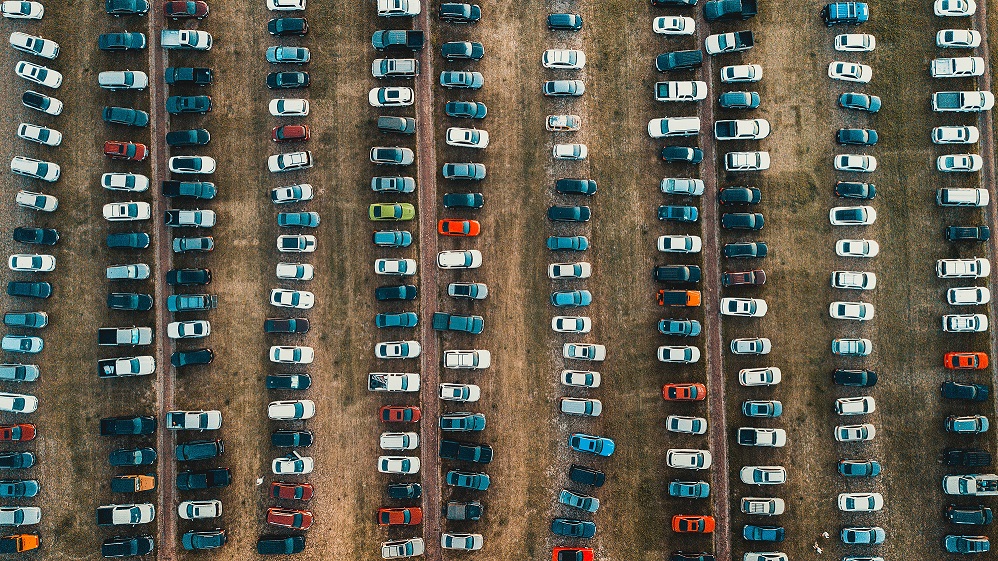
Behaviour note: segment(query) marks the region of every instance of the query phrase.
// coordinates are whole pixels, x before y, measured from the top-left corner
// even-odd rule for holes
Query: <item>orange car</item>
[[[715,528],[715,521],[712,516],[692,515],[674,515],[672,519],[672,530],[678,533],[712,533]]]
[[[386,405],[379,408],[379,415],[382,422],[418,422],[421,418],[421,412],[418,406],[394,406]]]
[[[705,399],[707,391],[705,385],[700,383],[681,383],[677,384],[664,384],[662,392],[663,398],[667,401],[701,401]]]
[[[36,435],[36,427],[32,424],[23,423],[14,425],[0,425],[0,441],[29,441],[34,439]]]
[[[944,354],[944,366],[949,369],[970,369],[981,370],[986,369],[989,365],[989,360],[987,354],[982,352],[952,352]]]
[[[0,545],[0,551],[5,553],[22,552],[37,549],[40,545],[40,540],[38,534],[17,534],[0,538],[0,542],[5,542]]]
[[[380,508],[377,512],[377,521],[380,526],[399,525],[417,525],[421,523],[423,517],[421,508],[415,507],[406,507],[404,508]]]
[[[267,523],[288,528],[307,530],[313,524],[313,514],[309,511],[303,510],[287,509],[271,507],[267,511]]]
[[[145,144],[123,141],[106,141],[104,145],[104,154],[110,158],[137,161],[141,161],[145,160],[148,154],[148,149]]]
[[[552,561],[593,561],[594,557],[594,551],[592,548],[582,547],[555,547],[553,551]]]
[[[452,236],[471,237],[479,235],[480,231],[480,222],[473,220],[441,219],[438,223],[438,231],[439,235]]]

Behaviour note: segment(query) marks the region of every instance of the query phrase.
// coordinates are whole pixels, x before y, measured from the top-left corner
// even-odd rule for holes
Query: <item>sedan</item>
[[[845,92],[839,98],[839,103],[843,108],[860,110],[875,113],[879,111],[882,105],[882,101],[878,96],[852,92]]]
[[[135,192],[142,192],[148,190],[150,181],[148,177],[142,174],[126,173],[104,173],[101,178],[101,184],[105,189],[112,190]]]
[[[375,203],[370,205],[369,210],[369,218],[373,221],[405,221],[412,220],[415,216],[415,207],[410,203]]]
[[[56,260],[54,256],[45,254],[14,254],[9,257],[8,262],[8,266],[12,271],[31,272],[50,272],[54,270],[56,265]]]
[[[871,340],[862,338],[840,338],[833,339],[831,349],[833,354],[841,356],[868,356],[872,351],[872,344]]]
[[[305,281],[314,279],[314,267],[310,264],[306,264],[279,262],[276,268],[276,275],[278,279],[287,280],[300,280]]]
[[[841,530],[840,537],[844,544],[869,544],[876,545],[884,542],[886,535],[882,527],[846,527]]]
[[[18,137],[28,141],[48,146],[58,146],[62,141],[62,135],[59,131],[46,127],[25,123],[21,123],[18,127],[16,133]]]
[[[556,316],[552,318],[551,325],[553,331],[561,333],[590,333],[592,326],[591,318],[582,316]]]
[[[174,156],[168,159],[169,170],[174,173],[183,174],[211,174],[215,172],[217,166],[214,158],[206,156]]]
[[[739,370],[738,377],[740,385],[747,387],[764,386],[770,386],[779,384],[782,379],[782,370],[776,367],[769,367],[765,368],[751,368]]]
[[[30,244],[47,245],[51,246],[56,244],[60,238],[59,231],[49,228],[23,227],[18,227],[13,229],[12,236],[15,241],[22,243]]]
[[[581,80],[553,80],[544,82],[543,89],[544,96],[571,96],[576,97],[585,94],[585,83]]]
[[[309,115],[310,105],[307,99],[279,99],[270,99],[269,106],[269,111],[272,116],[305,116]]]
[[[368,96],[369,104],[373,107],[393,107],[412,106],[414,99],[414,93],[412,89],[407,87],[385,87],[371,89]]]
[[[704,156],[701,148],[680,146],[668,146],[663,148],[660,154],[662,160],[670,163],[677,162],[682,162],[696,164],[702,162]]]
[[[32,1],[4,0],[0,6],[0,13],[4,18],[17,19],[29,19],[42,20],[44,13],[44,6],[40,2]]]
[[[739,472],[739,478],[743,483],[753,485],[772,485],[785,483],[787,479],[787,472],[785,468],[781,466],[743,466]]]
[[[271,362],[278,363],[307,364],[311,364],[314,358],[314,351],[312,347],[302,346],[271,346],[269,356]]]
[[[549,279],[557,280],[562,279],[585,279],[591,277],[591,264],[587,262],[580,262],[576,263],[561,263],[549,264],[548,269],[548,275]]]
[[[470,148],[483,149],[489,145],[489,136],[488,132],[483,130],[454,127],[449,127],[446,132],[445,138],[447,145]]]
[[[170,322],[167,327],[167,334],[169,338],[174,339],[199,338],[207,337],[211,332],[210,322],[203,320],[193,320],[187,321]]]
[[[480,89],[484,83],[484,76],[479,72],[453,71],[443,71],[440,75],[440,85],[446,88],[451,89],[461,88],[464,89]]]
[[[148,220],[151,216],[151,207],[148,202],[138,202],[109,203],[103,206],[103,217],[109,221],[129,221]]]
[[[973,0],[936,0],[933,4],[933,11],[936,16],[945,17],[962,17],[973,16],[976,12],[976,2]]]
[[[868,206],[856,206],[852,207],[833,207],[829,212],[829,220],[832,225],[870,225],[876,222],[877,214],[875,208]]]
[[[588,361],[601,361],[605,360],[606,354],[606,348],[604,345],[592,344],[583,344],[567,343],[563,345],[563,354],[564,358]]]
[[[60,87],[63,79],[62,74],[47,67],[24,61],[19,61],[15,67],[15,73],[20,77],[28,81],[51,88],[56,89]]]
[[[743,527],[742,538],[748,541],[777,542],[782,542],[785,538],[785,530],[783,527],[771,526],[761,526],[748,524]]]
[[[266,83],[269,89],[286,89],[305,88],[309,86],[310,80],[308,72],[299,71],[291,71],[287,72],[273,72],[268,74],[266,78]]]
[[[420,457],[392,456],[379,456],[377,463],[377,468],[380,473],[393,474],[414,474],[419,472],[420,466]]]
[[[659,346],[657,352],[658,361],[666,363],[691,364],[699,361],[701,354],[699,348],[692,346]]]
[[[692,35],[695,31],[695,22],[693,18],[682,16],[660,16],[653,19],[653,31],[658,34],[673,35]]]
[[[275,458],[272,462],[272,471],[275,475],[292,474],[307,474],[311,473],[314,467],[314,461],[312,457],[302,456],[296,451],[285,457]]]
[[[38,398],[32,395],[8,393],[0,393],[0,411],[15,413],[32,413],[36,411],[38,407]],[[6,343],[3,350],[10,351]],[[6,336],[2,339],[6,342],[9,336]],[[38,338],[21,338],[24,339],[36,339],[40,341]]]
[[[571,144],[554,144],[552,151],[553,158],[559,160],[570,160],[577,161],[586,159],[588,155],[588,149],[586,144],[573,143]]]
[[[272,129],[272,142],[308,141],[310,137],[310,131],[308,125],[284,125]]]
[[[764,401],[748,400],[742,403],[742,412],[746,417],[759,418],[775,418],[781,416],[783,408],[781,401],[772,400]]]
[[[576,290],[572,291],[560,291],[552,292],[550,299],[552,305],[558,307],[566,307],[587,306],[591,304],[592,300],[592,294],[587,290]]]
[[[702,248],[702,240],[700,236],[690,235],[667,235],[658,237],[657,244],[657,248],[660,252],[683,253],[699,253]]]
[[[836,196],[843,198],[848,198],[872,200],[876,197],[876,188],[874,184],[862,182],[838,181],[835,185],[834,192]]]
[[[314,401],[309,400],[291,400],[287,401],[274,401],[269,403],[268,408],[268,418],[272,420],[306,420],[312,418],[315,414],[316,409]]]
[[[858,425],[840,425],[835,427],[834,434],[836,441],[841,442],[849,442],[870,441],[874,439],[876,432],[874,425],[867,423]]]
[[[840,271],[833,271],[831,278],[831,287],[835,288],[859,290],[872,290],[876,287],[877,281],[876,273],[868,272]]]
[[[722,83],[757,82],[761,80],[763,75],[763,70],[761,66],[757,64],[742,64],[744,65],[723,66],[720,71],[720,78]]]
[[[737,338],[730,341],[730,349],[733,354],[744,355],[762,355],[769,354],[772,348],[772,344],[770,338]]]
[[[973,49],[981,45],[982,36],[979,31],[973,30],[944,29],[937,32],[936,37],[936,46],[942,48],[954,48]]]
[[[843,171],[851,171],[868,173],[877,170],[877,161],[874,156],[855,154],[841,154],[834,157],[834,166],[836,170]]]
[[[615,444],[613,440],[605,437],[595,436],[579,433],[574,433],[569,438],[568,443],[571,449],[577,452],[583,452],[605,457],[611,456],[615,450]]]
[[[852,145],[871,146],[877,144],[879,137],[875,129],[839,129],[836,134],[836,141],[842,145]]]
[[[880,248],[878,242],[873,240],[857,239],[841,239],[836,242],[835,247],[836,254],[841,257],[874,257],[878,255]]]
[[[270,302],[272,306],[299,309],[311,309],[314,304],[314,296],[312,292],[281,289],[271,289]]]
[[[980,171],[983,166],[983,158],[976,154],[954,154],[948,155],[938,156],[936,162],[937,170],[943,172],[975,172]]]
[[[278,46],[270,46],[266,52],[266,60],[271,63],[307,63],[310,59],[310,52],[308,48],[302,47]]]
[[[718,99],[719,106],[723,108],[736,109],[753,109],[758,108],[761,102],[760,95],[756,92],[751,92],[737,91],[735,92],[726,92],[720,95]]]
[[[50,182],[55,182],[61,176],[61,168],[58,164],[27,157],[16,156],[11,159],[10,165],[10,169],[12,173],[35,179],[39,179]]]
[[[412,149],[397,147],[372,147],[370,151],[370,162],[381,165],[409,165],[413,163],[415,159],[415,155]]]
[[[438,221],[438,234],[446,236],[471,237],[476,236],[480,233],[481,229],[480,223],[476,220],[442,219]]]
[[[852,477],[874,477],[880,474],[882,469],[880,463],[875,460],[855,460],[845,459],[839,461],[837,465],[838,472],[843,476]]]
[[[869,65],[837,61],[832,61],[828,67],[828,77],[834,79],[844,81],[862,83],[869,83],[872,78],[872,69]]]
[[[441,548],[444,549],[470,551],[480,550],[483,546],[484,540],[482,534],[472,533],[451,533],[445,532],[441,534]]]
[[[673,515],[671,524],[673,531],[679,533],[712,533],[715,528],[715,521],[712,516],[692,515]]]
[[[753,298],[735,298],[727,297],[721,299],[720,306],[720,314],[730,316],[761,317],[765,316],[768,310],[768,306],[765,300]]]
[[[444,59],[448,61],[459,60],[480,60],[484,55],[484,48],[482,44],[477,42],[461,41],[445,42],[441,47],[441,54]]]
[[[549,49],[544,51],[542,58],[542,67],[550,69],[564,69],[575,70],[584,68],[586,63],[586,57],[583,51],[571,49]]]
[[[873,304],[862,302],[850,302],[836,301],[829,304],[829,314],[832,319],[839,319],[863,321],[868,321],[874,318],[875,312]]]
[[[201,0],[169,0],[164,5],[164,13],[166,17],[174,20],[192,18],[200,20],[206,17],[209,13],[209,7],[207,3]]]
[[[975,554],[990,552],[990,543],[987,536],[951,535],[946,535],[943,542],[944,548],[948,553],[969,554]]]
[[[677,433],[698,435],[707,433],[707,422],[706,418],[673,415],[669,415],[666,420],[666,426],[667,430]]]
[[[460,118],[483,119],[487,114],[487,108],[484,103],[478,102],[454,101],[446,102],[445,109],[445,113],[451,117]]]
[[[437,266],[441,269],[472,269],[479,268],[482,264],[482,253],[478,250],[446,250],[438,253],[437,260]]]
[[[703,181],[699,179],[687,178],[667,178],[662,179],[660,183],[660,189],[663,193],[670,194],[698,196],[703,194],[705,189],[705,185]]]
[[[398,359],[417,358],[421,352],[421,345],[416,341],[395,341],[393,342],[386,342],[378,343],[375,348],[375,357],[381,359]]]
[[[876,44],[876,40],[874,36],[869,34],[862,33],[860,34],[840,34],[835,37],[834,42],[835,51],[860,52],[867,52],[875,50]]]

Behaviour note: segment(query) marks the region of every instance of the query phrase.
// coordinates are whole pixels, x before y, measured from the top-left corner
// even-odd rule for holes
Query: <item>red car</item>
[[[480,222],[473,220],[441,219],[438,223],[438,231],[439,235],[452,236],[470,237],[479,235],[480,231]]]
[[[144,161],[148,155],[148,149],[145,144],[131,142],[117,141],[106,141],[104,147],[104,154],[114,159],[119,159],[135,161]]]
[[[553,549],[552,561],[593,561],[594,557],[594,550],[590,548],[564,547],[557,547]]]
[[[664,384],[662,392],[663,398],[667,401],[701,401],[705,399],[707,391],[705,385],[700,383],[681,383],[677,384]]]
[[[310,132],[307,125],[285,125],[276,127],[272,131],[272,140],[275,142],[308,141],[310,137]]]
[[[764,285],[767,279],[765,271],[761,270],[744,271],[740,272],[725,272],[722,276],[722,283],[724,287],[747,285]]]
[[[164,12],[167,17],[175,20],[185,18],[191,18],[202,19],[208,16],[209,10],[208,4],[200,0],[175,0],[164,3]]]
[[[390,406],[386,405],[379,408],[379,416],[383,422],[418,422],[421,418],[421,412],[419,408],[414,406]]]
[[[313,522],[313,516],[310,511],[289,509],[277,508],[272,507],[267,509],[267,523],[273,525],[296,529],[300,529],[304,530],[310,528]]]
[[[672,519],[672,530],[678,533],[712,533],[715,528],[715,521],[712,516],[694,515],[674,515]]]
[[[273,482],[270,487],[271,497],[279,499],[309,501],[313,497],[314,489],[312,485],[307,483]]]
[[[970,369],[981,370],[986,369],[989,365],[989,360],[987,354],[980,352],[952,352],[944,354],[944,366],[949,369]]]
[[[377,512],[377,521],[380,526],[399,525],[417,525],[421,523],[423,516],[421,508],[415,507],[406,507],[404,508],[380,508]]]
[[[32,424],[23,423],[12,425],[0,425],[0,441],[29,441],[34,439],[36,435],[36,427]]]

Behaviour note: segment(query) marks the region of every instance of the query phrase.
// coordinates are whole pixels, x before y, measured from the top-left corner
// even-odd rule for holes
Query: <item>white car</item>
[[[553,158],[563,160],[572,160],[577,161],[586,159],[588,155],[588,147],[584,144],[572,143],[570,144],[555,144],[552,150]]]
[[[381,275],[411,276],[416,274],[417,270],[417,262],[413,259],[380,258],[375,261],[374,268],[376,274]]]
[[[278,236],[277,245],[278,251],[286,253],[310,253],[316,251],[316,237],[312,235],[283,235]]]
[[[4,0],[0,6],[0,12],[5,18],[18,19],[32,19],[41,20],[44,14],[44,7],[40,2],[32,1]]]
[[[668,467],[680,469],[691,469],[695,470],[708,469],[712,463],[712,456],[708,450],[690,449],[668,449],[666,459]]]
[[[151,204],[141,201],[129,201],[118,203],[108,203],[103,206],[103,217],[109,221],[130,221],[147,220],[151,218]]]
[[[277,307],[281,307],[299,309],[311,309],[314,304],[314,297],[313,292],[282,289],[272,289],[270,296],[270,304]]]
[[[489,133],[484,130],[472,129],[457,127],[449,127],[446,132],[446,145],[479,149],[485,149],[489,144]]]
[[[973,30],[944,29],[937,32],[936,37],[936,46],[942,48],[964,48],[971,49],[980,46],[982,37],[979,31]]]
[[[287,456],[276,458],[272,461],[272,471],[274,475],[293,474],[308,474],[312,472],[314,467],[314,461],[312,457],[306,456],[301,456],[296,450]]]
[[[59,88],[62,84],[63,78],[61,73],[46,67],[25,61],[19,61],[15,67],[15,73],[19,76],[27,81],[55,89]]]
[[[729,152],[725,154],[725,171],[760,171],[769,169],[771,161],[770,156],[768,151],[752,151],[748,152]]]
[[[56,163],[39,160],[32,158],[20,156],[16,156],[11,159],[10,165],[10,169],[12,173],[35,179],[40,179],[49,182],[54,182],[58,180],[61,174],[61,167]]]
[[[841,171],[872,172],[877,169],[877,159],[873,156],[862,154],[840,154],[835,156],[834,161],[834,166],[836,170]]]
[[[15,203],[20,207],[47,212],[52,212],[56,210],[58,206],[58,199],[54,196],[23,190],[19,190],[15,196]]]
[[[180,321],[170,322],[167,327],[167,334],[169,338],[174,339],[201,338],[209,336],[211,332],[210,322],[206,320],[192,320],[188,321]]]
[[[313,199],[314,195],[314,190],[311,184],[305,183],[273,188],[270,193],[271,199],[275,204],[282,204],[308,201]]]
[[[692,17],[678,16],[660,16],[653,19],[653,31],[658,34],[673,35],[692,35],[695,31],[695,21]]]
[[[104,173],[101,178],[101,184],[105,189],[112,190],[135,192],[143,192],[149,189],[150,179],[146,175],[131,173]]]
[[[421,353],[421,345],[416,341],[392,341],[388,342],[382,342],[375,345],[375,357],[381,359],[398,359],[417,358]]]
[[[884,504],[883,496],[879,493],[839,493],[837,502],[839,510],[845,512],[870,512],[882,510]]]
[[[596,388],[600,386],[601,382],[601,376],[599,372],[591,371],[567,370],[562,370],[560,378],[561,384],[566,386],[573,387]]]
[[[767,138],[771,132],[771,126],[768,120],[764,119],[740,119],[736,120],[726,120],[716,121],[714,125],[714,132],[716,140],[757,140]]]
[[[689,117],[671,117],[651,119],[647,126],[647,131],[650,138],[662,138],[682,136],[695,136],[699,134],[700,128],[700,122],[699,117],[693,116]]]
[[[478,250],[446,250],[438,253],[437,260],[438,269],[472,269],[479,268],[482,264],[482,253]]]
[[[271,155],[268,159],[268,168],[271,173],[279,173],[295,171],[311,168],[313,166],[312,151],[298,151],[296,152],[284,153]]]
[[[412,88],[406,87],[384,87],[370,89],[368,98],[369,104],[373,107],[400,107],[413,105],[414,99],[414,92]]]
[[[423,538],[409,538],[409,539],[381,542],[381,555],[383,559],[395,559],[420,556],[425,552],[425,544]]]
[[[730,345],[730,349],[733,354],[744,355],[762,355],[769,354],[772,348],[772,344],[770,338],[736,338],[731,340]]]
[[[592,326],[591,318],[582,316],[556,316],[552,318],[551,326],[553,331],[561,333],[590,333]]]
[[[606,348],[604,345],[594,344],[564,343],[563,348],[563,357],[567,359],[572,359],[590,361],[601,361],[605,360],[606,354]]]
[[[661,252],[684,253],[699,253],[702,249],[702,237],[694,235],[662,235],[657,240],[657,249]]]
[[[660,189],[663,193],[672,194],[698,196],[703,194],[705,189],[705,184],[701,179],[687,178],[663,178],[660,183]]]
[[[547,272],[549,279],[585,279],[591,277],[591,264],[587,262],[578,262],[576,263],[561,263],[549,264]]]
[[[298,280],[307,281],[314,279],[314,267],[310,264],[304,264],[284,262],[279,262],[276,267],[276,275],[278,279],[287,280]]]
[[[565,414],[578,416],[593,417],[599,417],[602,411],[602,404],[600,400],[596,399],[562,397],[560,400],[560,411]]]
[[[572,49],[549,49],[544,51],[542,58],[542,64],[544,68],[553,69],[567,69],[574,70],[584,68],[586,63],[586,57],[583,51]]]
[[[443,367],[451,369],[462,369],[479,370],[491,367],[491,355],[490,351],[482,349],[483,350],[446,350],[443,354]]]
[[[217,164],[214,158],[207,156],[174,156],[169,158],[168,163],[169,172],[180,174],[213,174],[216,170]]]
[[[857,397],[838,398],[835,403],[834,407],[836,414],[846,416],[867,414],[872,413],[876,410],[876,406],[874,398],[870,396],[861,396]]]
[[[314,359],[314,351],[312,347],[304,346],[271,346],[269,353],[270,361],[276,363],[311,364]]]
[[[755,317],[761,317],[765,316],[768,310],[768,306],[765,300],[754,298],[738,298],[726,297],[721,299],[720,304],[720,314],[730,316]]]
[[[762,368],[755,368],[741,369],[738,374],[739,381],[740,385],[747,387],[766,386],[778,385],[782,380],[782,372],[780,368],[776,367],[764,367]]]
[[[16,135],[25,140],[48,146],[57,146],[61,144],[63,136],[59,131],[46,127],[25,123],[21,123],[18,127]]]
[[[268,405],[268,418],[272,420],[305,420],[310,419],[315,416],[316,408],[315,404],[312,400],[304,399],[302,400],[272,401]]]
[[[689,364],[698,362],[701,356],[701,353],[698,347],[685,345],[687,346],[659,346],[657,352],[657,357],[660,362],[669,363]]]
[[[872,290],[876,288],[877,282],[877,277],[875,273],[869,272],[847,271],[833,271],[831,275],[831,287],[834,288],[858,290]]]
[[[829,306],[829,314],[832,319],[867,321],[873,319],[875,312],[873,304],[862,302],[854,302],[834,301]]]
[[[720,71],[720,78],[722,83],[757,82],[761,80],[763,75],[763,70],[761,66],[757,64],[745,64],[741,65],[723,66]]]
[[[442,383],[439,386],[439,398],[446,401],[469,402],[476,402],[480,399],[481,391],[479,386],[472,384]]]
[[[938,278],[981,278],[989,276],[990,272],[990,261],[985,258],[978,258],[955,259],[941,259],[937,260],[936,271]]]
[[[829,218],[831,225],[870,225],[876,222],[877,214],[875,209],[870,206],[854,206],[850,207],[833,207],[829,212]]]
[[[777,498],[742,497],[740,507],[741,512],[751,515],[773,516],[785,513],[785,500]],[[749,555],[747,552],[745,558],[747,561]],[[757,555],[767,555],[765,554],[754,554]],[[777,555],[773,552],[771,555]]]
[[[41,509],[38,507],[0,506],[0,526],[21,526],[39,524],[41,517]]]
[[[404,450],[411,450],[417,448],[419,443],[418,433],[414,432],[385,432],[380,435],[379,443],[382,450],[388,450],[397,451]]]
[[[421,13],[421,4],[419,0],[377,0],[377,5],[378,15],[382,17],[402,17],[415,16]]]
[[[834,355],[843,356],[869,356],[872,352],[873,345],[871,339],[859,338],[837,338],[832,340],[831,350]]]
[[[986,66],[984,59],[981,57],[949,57],[933,59],[930,65],[930,73],[933,78],[946,78],[979,76],[984,73]]]
[[[879,243],[873,240],[859,239],[841,239],[836,242],[835,249],[836,254],[841,257],[876,257],[879,253]]]
[[[983,158],[976,154],[952,154],[937,157],[936,166],[938,171],[943,172],[975,172],[980,171],[983,166]]]
[[[306,9],[306,0],[267,0],[267,9],[273,11],[301,11]]]
[[[781,466],[743,466],[739,472],[739,478],[743,483],[753,485],[769,485],[782,484],[787,481],[787,472],[785,468]]]
[[[859,52],[866,52],[875,50],[876,44],[876,40],[873,35],[862,33],[856,34],[840,34],[835,37],[834,42],[834,48],[836,51]]]
[[[933,144],[972,144],[977,143],[980,137],[979,129],[975,126],[941,126],[933,128],[931,136]]]
[[[862,64],[838,61],[832,61],[828,67],[828,76],[833,79],[850,82],[863,83],[869,83],[872,78],[872,67]]]
[[[700,435],[707,433],[707,422],[706,418],[674,415],[669,415],[666,420],[666,428],[671,432],[686,434]]]
[[[933,7],[933,11],[936,16],[945,17],[958,17],[973,16],[976,12],[976,4],[974,0],[935,0]]]
[[[963,332],[982,332],[987,331],[989,324],[988,316],[984,314],[952,314],[942,316],[942,328],[944,332],[960,333]]]
[[[213,500],[189,501],[182,501],[178,506],[178,514],[181,519],[190,520],[208,519],[220,517],[222,513],[222,503],[218,500]]]
[[[24,272],[50,272],[54,270],[56,265],[56,260],[54,256],[45,254],[14,254],[9,257],[8,264],[10,270]]]
[[[9,41],[11,46],[15,49],[20,51],[50,59],[55,59],[59,55],[60,49],[59,44],[54,41],[20,32],[13,32],[10,36]]]
[[[874,425],[867,423],[858,425],[840,425],[835,427],[834,434],[836,441],[843,442],[847,442],[870,441],[874,439],[876,432]]]
[[[379,456],[377,465],[379,473],[394,474],[415,474],[419,472],[420,466],[420,457],[392,456]]]
[[[276,98],[269,101],[269,111],[272,116],[306,116],[309,114],[310,104],[308,100],[296,98]]]
[[[5,393],[0,393],[0,411],[18,413],[32,413],[36,411],[38,406],[38,399],[34,396],[25,394]]]
[[[958,287],[948,289],[946,295],[947,302],[951,305],[982,305],[990,302],[990,292],[988,288],[982,287]]]

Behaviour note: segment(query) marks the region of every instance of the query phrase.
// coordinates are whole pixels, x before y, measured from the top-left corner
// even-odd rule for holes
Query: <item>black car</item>
[[[149,3],[145,0],[106,0],[105,5],[105,9],[107,14],[115,16],[130,15],[143,15],[147,13],[149,9]]]
[[[665,266],[658,266],[653,269],[653,278],[658,281],[663,282],[698,283],[702,277],[702,272],[699,266],[693,265],[669,265]]]
[[[839,129],[836,134],[836,141],[842,145],[860,145],[871,146],[876,144],[878,140],[878,135],[875,129]]]
[[[38,282],[9,281],[7,285],[6,291],[9,296],[15,296],[37,298],[47,298],[51,296],[52,292],[52,287],[50,283],[42,281]]]
[[[968,506],[948,505],[945,511],[946,518],[953,524],[974,525],[985,525],[990,524],[993,520],[993,514],[991,509],[982,505],[972,507]]]
[[[29,452],[4,452],[0,454],[0,469],[24,469],[32,467],[35,463],[35,457],[33,453]]]
[[[152,552],[154,548],[154,540],[152,536],[146,535],[138,536],[115,536],[104,541],[101,546],[101,555],[106,558],[130,557],[146,555]]]
[[[149,116],[147,112],[131,108],[112,106],[105,106],[102,111],[102,117],[103,121],[109,123],[140,127],[146,127],[149,122]]]
[[[577,31],[582,29],[583,25],[582,15],[566,13],[553,13],[548,15],[547,20],[547,26],[549,30],[560,30]]]
[[[310,388],[312,380],[310,376],[306,374],[289,374],[287,375],[268,375],[265,381],[267,389],[304,390]]]
[[[60,237],[58,231],[54,229],[31,227],[18,227],[13,230],[13,239],[18,242],[27,244],[50,245],[55,245],[58,241]]]
[[[561,178],[556,181],[555,188],[557,192],[565,194],[575,194],[592,195],[596,193],[598,187],[596,180],[586,179]]]
[[[760,213],[723,213],[721,223],[722,227],[726,229],[759,230],[763,229],[764,225],[764,216]]]
[[[416,120],[411,117],[385,116],[379,116],[377,120],[377,126],[380,132],[394,132],[404,134],[414,134],[416,127]]]
[[[738,187],[727,187],[720,190],[718,196],[718,202],[721,204],[758,204],[761,200],[761,192],[758,188]]]
[[[146,311],[152,309],[153,305],[152,295],[136,293],[110,293],[107,298],[107,305],[108,309],[135,311]]]
[[[943,451],[943,462],[947,465],[953,466],[976,467],[983,467],[990,466],[992,462],[991,455],[986,451],[974,448],[945,448]]]
[[[592,538],[595,534],[596,530],[596,526],[594,522],[572,519],[556,518],[551,521],[551,532],[558,535],[581,538]]]
[[[109,51],[117,51],[138,50],[146,48],[146,38],[144,34],[139,32],[116,32],[101,34],[98,39],[98,46],[100,50]]]
[[[599,470],[573,464],[570,468],[569,473],[569,479],[574,482],[586,485],[590,485],[596,487],[601,487],[605,482],[605,473]]]
[[[418,290],[416,286],[412,285],[394,285],[390,286],[380,286],[375,289],[375,298],[379,301],[404,300],[412,300],[416,298],[418,294]]]
[[[138,435],[147,435],[155,433],[157,427],[157,423],[155,418],[151,416],[120,416],[116,417],[101,418],[99,425],[99,432],[101,436]]]
[[[591,212],[589,206],[556,206],[549,207],[547,214],[549,219],[553,221],[576,222],[586,222],[590,220],[591,216]]]
[[[700,552],[692,553],[694,552],[675,551],[669,556],[669,561],[715,561],[715,557],[711,554],[704,552]]]
[[[277,223],[279,227],[289,228],[292,227],[307,227],[314,228],[319,225],[320,219],[318,212],[282,212],[277,215]]]
[[[651,4],[654,6],[671,6],[682,7],[695,6],[698,0],[651,0]]]
[[[308,430],[277,430],[272,433],[271,440],[272,445],[276,447],[310,447],[314,441],[314,437],[312,431]]]
[[[171,364],[175,367],[181,367],[191,365],[200,365],[209,364],[213,361],[214,355],[212,349],[203,348],[192,351],[180,351],[174,352],[171,356]]]
[[[229,469],[225,468],[217,468],[213,469],[194,471],[182,471],[176,474],[176,486],[178,490],[183,491],[213,488],[220,488],[228,486],[231,482],[231,474]]]
[[[202,95],[196,96],[171,96],[167,98],[165,105],[166,111],[171,114],[194,113],[198,113],[203,114],[211,111],[212,107],[212,102],[210,96]]]
[[[267,333],[308,333],[310,326],[309,320],[305,318],[290,318],[286,319],[280,318],[267,318],[264,324],[264,331]]]
[[[661,154],[661,158],[667,162],[685,162],[695,164],[699,164],[703,159],[703,151],[695,147],[669,146],[662,149]]]
[[[481,102],[454,101],[450,101],[445,104],[445,114],[451,117],[464,118],[483,119],[487,114],[487,106]]]
[[[210,68],[202,67],[167,67],[164,72],[164,78],[166,83],[170,85],[191,84],[201,86],[205,86],[211,84],[213,80],[213,73]]]
[[[194,146],[201,146],[210,143],[210,133],[205,129],[188,129],[190,130],[171,131],[166,134],[166,141],[168,145],[173,147]]]
[[[109,248],[120,248],[143,249],[148,248],[150,241],[148,234],[140,232],[130,232],[128,233],[109,234],[106,239],[106,243]]]
[[[309,83],[309,73],[300,71],[292,71],[288,72],[273,72],[268,74],[266,80],[267,87],[271,89],[280,89],[303,88],[308,87]]]
[[[459,41],[445,42],[441,47],[441,54],[445,60],[451,61],[456,60],[480,60],[484,55],[484,48],[482,44],[477,42]]]
[[[294,554],[303,551],[305,547],[305,537],[300,535],[284,536],[270,535],[260,537],[257,542],[257,552],[262,555],[269,554]]]
[[[441,3],[439,11],[439,16],[442,21],[453,23],[462,24],[477,23],[481,18],[481,10],[480,6],[476,4],[458,3]]]
[[[182,444],[178,444],[175,449],[175,453],[177,461],[191,461],[214,458],[220,456],[224,453],[224,447],[223,440],[197,440]]]
[[[217,188],[213,182],[203,181],[180,181],[168,180],[162,182],[162,191],[164,196],[172,198],[175,197],[189,197],[208,200],[213,199],[217,193]]]
[[[480,193],[445,193],[443,197],[443,204],[444,208],[459,208],[480,209],[484,203],[484,196]]]
[[[857,182],[840,181],[836,183],[834,191],[838,197],[870,200],[875,198],[876,194],[876,189],[875,185],[871,183]]]
[[[863,370],[852,370],[836,369],[833,374],[833,380],[835,384],[844,386],[865,387],[871,387],[876,384],[878,377],[875,371]]]
[[[948,226],[945,231],[946,239],[950,241],[980,241],[982,242],[990,240],[990,229],[986,226]]]
[[[158,458],[156,452],[153,448],[147,447],[142,448],[124,449],[116,449],[109,453],[109,462],[111,466],[127,466],[150,465],[154,464]]]
[[[720,107],[731,109],[753,109],[758,108],[761,102],[758,92],[753,91],[745,92],[740,90],[735,92],[725,92],[718,97],[718,103]]]
[[[728,243],[724,245],[723,251],[725,258],[765,258],[768,254],[768,245],[764,242],[740,242],[738,243]]]
[[[166,277],[166,281],[170,286],[204,285],[211,283],[211,271],[208,269],[174,269],[167,272]]]
[[[268,32],[272,35],[283,36],[304,36],[308,31],[308,24],[306,18],[289,17],[287,18],[278,18],[272,19],[268,22],[267,27]]]
[[[387,491],[389,498],[396,499],[416,499],[421,497],[421,485],[418,483],[398,483],[396,484],[388,484]]]
[[[988,386],[979,384],[964,384],[951,381],[946,381],[941,384],[940,389],[943,398],[959,400],[978,401],[985,401],[989,400],[990,390]]]
[[[227,541],[226,533],[224,529],[216,529],[208,531],[189,531],[183,534],[182,539],[182,546],[186,551],[201,550],[208,550],[222,547]]]

